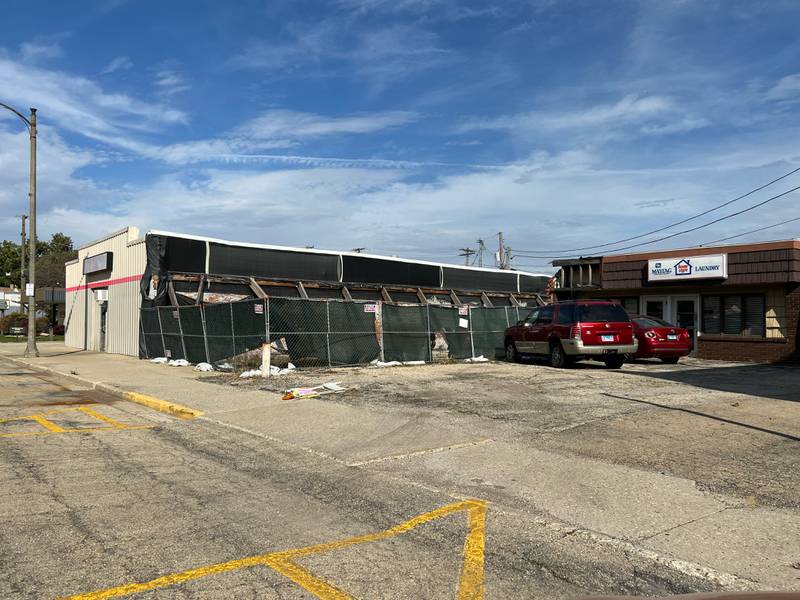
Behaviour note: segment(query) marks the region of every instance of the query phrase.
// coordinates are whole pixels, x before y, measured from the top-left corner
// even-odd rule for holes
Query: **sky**
[[[552,251],[606,244],[663,227],[723,203],[800,166],[800,37],[796,33],[800,3],[780,0],[624,0],[516,0],[469,2],[452,0],[204,1],[104,0],[36,3],[6,0],[0,25],[0,100],[25,112],[33,105],[39,110],[38,194],[39,236],[63,230],[81,244],[128,225],[252,242],[344,250],[364,246],[367,252],[460,263],[459,250],[485,239],[490,263],[502,230],[517,268],[546,273]],[[0,239],[19,239],[19,214],[27,211],[28,135],[21,121],[0,109]],[[640,249],[686,248],[800,216],[797,191],[741,216]],[[761,201],[800,184],[800,172],[756,194],[664,234],[695,226]],[[744,241],[800,237],[800,221],[733,240]],[[588,255],[616,249],[612,243]]]

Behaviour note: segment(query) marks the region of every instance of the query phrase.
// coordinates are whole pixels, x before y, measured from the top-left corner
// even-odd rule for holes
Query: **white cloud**
[[[130,70],[133,66],[132,60],[127,56],[119,56],[110,61],[106,67],[100,72],[100,75],[108,75],[118,71]]]
[[[225,135],[218,138],[173,144],[164,147],[145,150],[147,156],[175,164],[218,160],[232,162],[244,162],[261,158],[270,161],[280,160],[280,156],[248,156],[268,149],[289,148],[306,141],[328,136],[334,136],[368,134],[395,128],[418,119],[416,113],[404,111],[384,111],[332,117],[318,114],[281,109],[267,111]],[[303,160],[320,163],[316,157],[291,157],[297,165]]]
[[[685,117],[683,118],[666,121],[660,124],[649,124],[642,127],[641,131],[646,134],[651,135],[664,135],[676,133],[684,133],[709,126],[711,122],[704,118],[697,118]]]
[[[398,24],[380,28],[373,28],[348,35],[349,23],[330,21],[312,25],[291,24],[287,26],[289,41],[280,43],[260,41],[249,44],[244,51],[229,61],[230,67],[246,69],[262,69],[284,76],[288,73],[311,77],[349,77],[363,80],[373,93],[382,91],[393,84],[416,74],[451,64],[458,59],[457,55],[440,45],[437,34],[418,26]]]
[[[170,96],[192,89],[184,76],[176,70],[163,65],[156,72],[154,82],[161,95]]]
[[[300,139],[342,134],[366,134],[393,128],[413,122],[418,118],[417,114],[409,111],[384,111],[332,117],[311,113],[281,109],[279,110],[270,110],[237,129],[237,133],[257,139]]]
[[[676,108],[672,99],[661,96],[639,96],[631,94],[612,104],[597,104],[586,108],[554,111],[550,110],[535,111],[486,119],[475,119],[465,122],[457,128],[458,133],[476,130],[543,131],[556,132],[564,130],[577,130],[591,128],[617,127],[640,123],[675,112]]]
[[[61,58],[63,55],[63,49],[57,44],[46,44],[33,42],[29,43],[25,42],[20,47],[20,57],[23,62],[32,63],[42,60]]]
[[[800,101],[800,73],[786,76],[780,79],[772,88],[768,90],[765,96],[767,100],[775,100],[779,101],[783,100],[796,101]]]
[[[6,101],[10,104],[22,107],[34,106],[39,109],[39,117],[42,122],[56,123],[66,129],[115,146],[133,150],[143,147],[135,133],[162,131],[165,126],[187,123],[187,114],[161,103],[144,102],[126,94],[106,92],[96,83],[88,79],[59,71],[24,65],[0,56],[0,89],[4,90]]]

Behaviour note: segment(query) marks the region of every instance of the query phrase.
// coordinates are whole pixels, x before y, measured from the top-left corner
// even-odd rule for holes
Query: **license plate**
[[[678,340],[678,336],[674,334],[668,334],[667,336],[667,340],[671,341],[675,341]]]
[[[614,335],[601,335],[601,341],[606,342],[613,342],[615,337]]]
[[[615,354],[617,353],[617,349],[604,349],[603,352],[605,354]]]

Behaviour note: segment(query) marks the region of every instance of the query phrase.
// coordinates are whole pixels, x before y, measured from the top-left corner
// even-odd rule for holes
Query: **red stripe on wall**
[[[70,292],[88,289],[107,287],[115,285],[137,281],[141,281],[142,275],[140,274],[126,277],[95,282],[90,283],[85,285],[81,285],[65,288],[65,292]]]

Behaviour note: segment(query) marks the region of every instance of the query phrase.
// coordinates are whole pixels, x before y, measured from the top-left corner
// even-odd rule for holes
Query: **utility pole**
[[[30,108],[30,118],[27,118],[14,108],[1,102],[0,106],[12,112],[24,122],[29,132],[30,144],[29,206],[29,272],[28,283],[31,288],[32,294],[28,295],[25,290],[21,290],[21,294],[28,296],[28,341],[24,357],[39,357],[39,352],[36,345],[35,302],[35,273],[36,251],[36,153],[37,129],[36,108]]]
[[[23,296],[25,289],[26,278],[25,275],[25,264],[26,242],[26,232],[25,223],[28,215],[23,214],[18,216],[21,218],[21,244],[20,249],[21,255],[20,278],[20,310],[24,312]]]
[[[469,267],[469,258],[476,253],[476,251],[472,249],[467,247],[468,248],[459,248],[460,252],[459,256],[461,256],[465,257],[465,265]]]
[[[24,356],[29,357],[38,357],[39,353],[36,343],[36,317],[35,284],[36,243],[37,239],[36,232],[36,152],[37,136],[36,109],[30,108],[31,113],[29,130],[30,136],[30,179],[29,183],[30,189],[29,228],[29,282],[32,292],[29,297],[28,312],[28,341]]]
[[[484,266],[483,261],[484,252],[486,251],[485,243],[483,239],[478,239],[477,242],[479,246],[477,258],[479,268]]]
[[[503,232],[499,232],[498,235],[499,246],[499,250],[497,254],[497,261],[499,264],[499,268],[507,270],[511,268],[510,265],[510,258],[511,248],[504,244]]]

